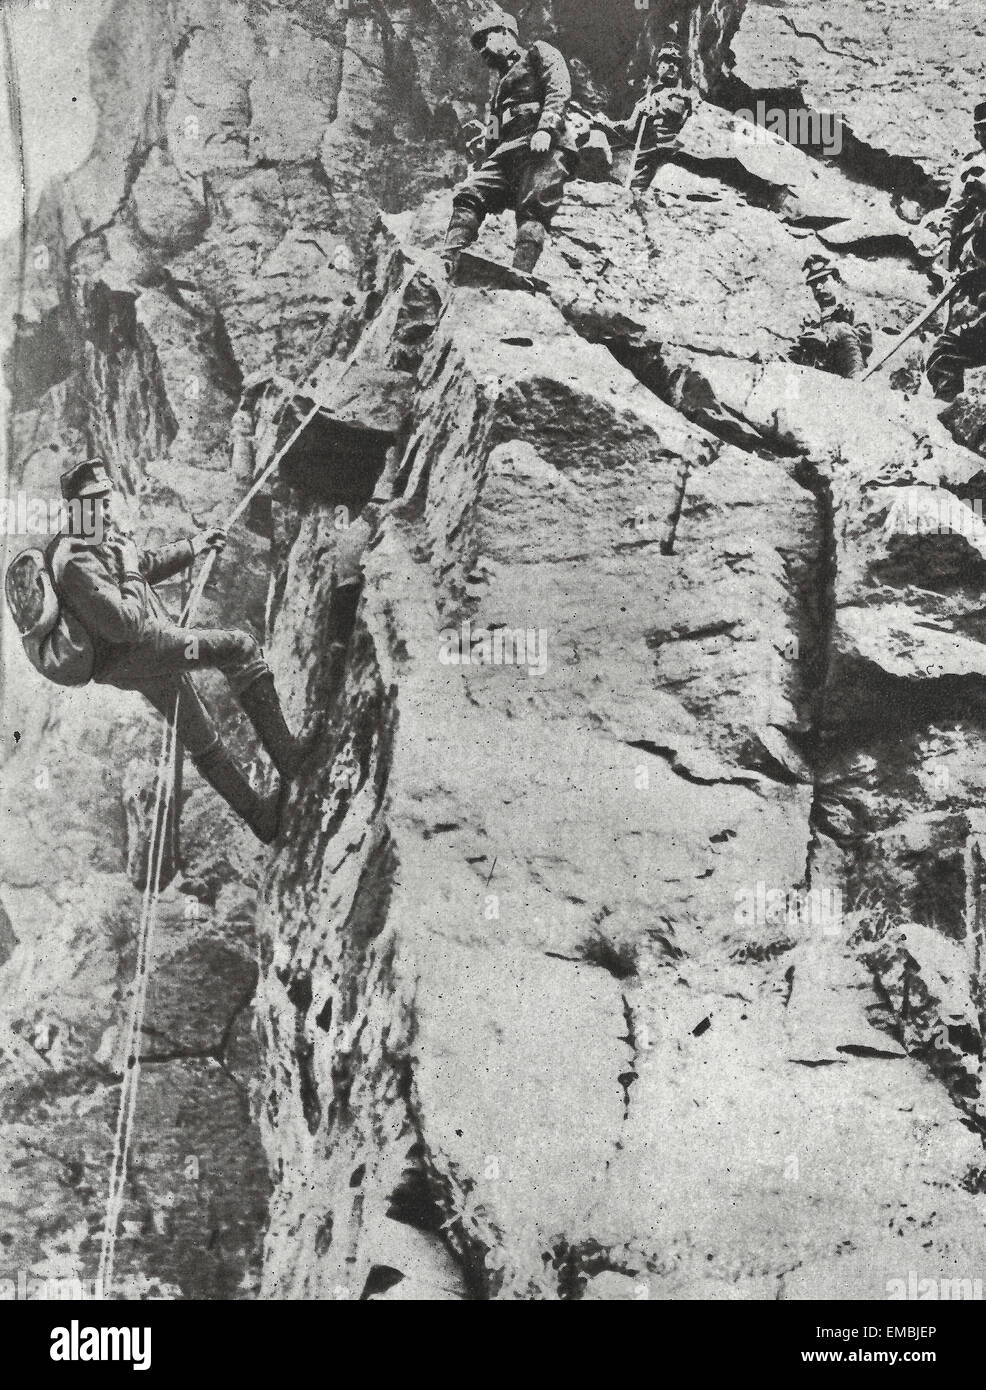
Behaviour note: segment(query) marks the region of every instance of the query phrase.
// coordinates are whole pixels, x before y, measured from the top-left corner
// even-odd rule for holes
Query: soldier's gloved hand
[[[210,549],[220,553],[225,549],[228,538],[228,532],[223,528],[217,526],[196,534],[191,539],[193,554],[196,558],[205,551]]]
[[[542,130],[537,130],[531,138],[530,147],[532,153],[540,155],[548,152],[551,148],[552,141],[550,132]]]

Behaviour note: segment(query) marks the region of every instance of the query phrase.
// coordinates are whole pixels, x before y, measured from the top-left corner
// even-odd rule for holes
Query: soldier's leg
[[[178,676],[200,669],[218,669],[224,674],[264,748],[284,779],[291,781],[322,730],[322,712],[317,713],[299,739],[290,733],[285,722],[270,669],[255,638],[243,631],[232,629],[181,628],[171,623],[159,627],[137,655],[128,658],[137,671],[125,672],[118,663],[104,678],[114,683],[138,684],[147,677]]]
[[[121,650],[102,670],[100,679],[123,688],[134,688],[146,680],[164,676],[177,676],[200,669],[219,669],[225,674],[236,695],[269,669],[256,639],[244,631],[229,629],[185,628],[166,623],[155,627],[148,636],[130,648]]]
[[[981,303],[977,285],[971,291],[957,295],[952,302],[946,327],[929,354],[926,371],[936,397],[943,400],[954,400],[964,389],[965,372],[968,367],[982,364],[986,358],[986,307]]]
[[[281,800],[278,796],[263,797],[257,793],[232,759],[221,738],[214,720],[187,675],[150,681],[129,687],[139,691],[166,718],[174,717],[177,709],[177,734],[200,774],[263,843],[270,843],[275,838],[279,827]]]
[[[222,670],[251,723],[258,738],[283,780],[292,781],[320,735],[324,721],[324,713],[318,710],[299,737],[293,736],[286,723],[271,671],[256,640],[244,632],[235,630],[190,629],[185,634],[188,646],[196,657],[196,665]]]
[[[658,171],[667,161],[668,156],[665,152],[660,150],[641,153],[637,158],[631,183],[631,187],[634,192],[641,193],[646,192],[651,186]]]
[[[479,169],[475,170],[457,190],[453,199],[453,212],[446,234],[443,257],[450,275],[454,273],[460,253],[474,243],[486,214],[504,211],[509,193],[509,163],[502,152],[494,152]]]
[[[166,680],[148,681],[139,690],[166,718],[171,718],[177,709],[177,733],[200,774],[263,843],[271,843],[278,833],[282,804],[281,796],[262,796],[256,792],[230,755],[221,738],[214,721],[187,675]]]
[[[321,735],[325,725],[326,711],[319,708],[311,717],[300,735],[295,736],[287,726],[272,674],[268,670],[239,693],[239,702],[250,721],[261,743],[277,770],[284,784],[290,783],[298,774]]]
[[[270,673],[258,641],[246,631],[234,629],[182,628],[175,626],[163,628],[155,641],[154,666],[159,669],[172,670],[179,673],[200,669],[218,669],[225,675],[236,696],[262,676]]]
[[[149,679],[142,684],[131,687],[137,690],[168,720],[177,713],[177,734],[193,762],[220,741],[219,731],[215,721],[188,677],[177,676],[172,678]]]
[[[553,149],[542,155],[524,157],[516,168],[516,202],[517,238],[513,266],[526,273],[533,271],[542,253],[551,223],[564,198],[565,186],[573,171],[575,157],[565,150]]]

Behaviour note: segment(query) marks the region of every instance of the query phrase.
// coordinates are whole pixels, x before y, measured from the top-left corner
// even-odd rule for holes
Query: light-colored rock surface
[[[782,0],[778,3],[748,3],[734,46],[737,73],[753,90],[797,89],[811,109],[833,113],[842,119],[859,142],[877,151],[910,160],[936,177],[945,173],[955,155],[970,148],[970,111],[981,96],[981,66],[986,24],[979,0],[932,0],[930,4],[875,0],[860,5],[832,6],[825,0]]]
[[[707,1],[688,10],[693,69],[706,94],[677,159],[636,202],[608,181],[573,182],[543,264],[548,293],[443,287],[437,255],[453,182],[465,168],[461,128],[482,102],[486,81],[462,41],[474,4],[387,5],[386,12],[144,0],[108,10],[92,60],[102,125],[90,161],[46,195],[30,231],[51,257],[27,282],[11,485],[54,496],[59,472],[82,450],[98,448],[133,495],[141,537],[161,538],[222,519],[249,484],[250,458],[230,459],[229,427],[245,383],[256,411],[256,468],[287,434],[275,406],[295,378],[347,420],[384,419],[395,441],[385,465],[348,466],[313,434],[302,472],[318,496],[279,480],[219,564],[202,616],[263,631],[291,720],[325,702],[331,721],[292,798],[285,842],[264,854],[187,769],[179,872],[163,894],[149,999],[136,1159],[126,1197],[119,1273],[149,1295],[407,1300],[885,1298],[889,1278],[977,1272],[982,1248],[982,985],[969,933],[982,919],[977,811],[983,800],[982,393],[978,377],[946,419],[917,387],[927,337],[869,384],[847,383],[786,362],[810,302],[800,270],[806,255],[828,248],[881,343],[929,302],[921,218],[935,210],[952,142],[964,148],[981,11],[957,0],[934,58],[927,9],[884,5]],[[0,883],[2,1221],[10,1267],[94,1273],[132,977],[139,854],[158,726],[133,697],[109,690],[54,693],[22,662],[5,625]],[[625,107],[628,75],[679,5],[617,19],[563,0],[542,7],[545,25]],[[750,95],[785,88],[842,115],[855,138],[830,162],[745,130],[733,114]],[[365,581],[342,679],[326,639],[355,566]],[[480,654],[522,633],[523,662],[448,662],[465,622]],[[244,764],[264,764],[220,681],[207,689]],[[492,219],[479,249],[505,259],[513,228]]]

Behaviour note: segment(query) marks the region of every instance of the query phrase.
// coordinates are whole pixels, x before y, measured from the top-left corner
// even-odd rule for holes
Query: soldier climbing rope
[[[125,1038],[124,1065],[98,1271],[98,1285],[104,1298],[109,1296],[114,1284],[116,1249],[136,1113],[140,1071],[140,1052],[169,818],[175,783],[178,742],[176,736],[178,696],[166,720],[157,767],[148,872],[137,936],[137,954],[131,1007]],[[228,530],[237,522],[273,474],[279,463],[322,408],[316,401],[232,511],[223,528]],[[209,550],[179,620],[182,626],[189,626],[194,619],[218,552]],[[288,387],[276,410],[280,411],[297,388]]]

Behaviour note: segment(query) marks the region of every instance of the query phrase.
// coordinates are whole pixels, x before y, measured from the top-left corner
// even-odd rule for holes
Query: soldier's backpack
[[[25,653],[36,670],[54,683],[63,686],[79,686],[87,684],[92,677],[95,655],[92,639],[80,622],[61,605],[53,573],[45,553],[37,549],[27,549],[19,553],[8,566],[5,578],[5,592],[8,608],[20,633]]]

